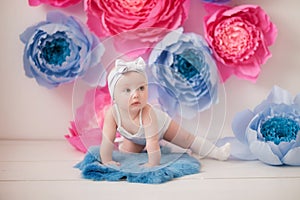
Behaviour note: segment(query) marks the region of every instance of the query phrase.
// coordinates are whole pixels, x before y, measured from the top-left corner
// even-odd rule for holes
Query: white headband
[[[115,66],[111,71],[108,76],[108,87],[112,100],[114,100],[114,96],[113,96],[115,88],[115,86],[117,82],[121,77],[124,74],[132,71],[140,73],[146,77],[147,78],[146,72],[145,71],[145,67],[146,65],[143,59],[144,58],[138,57],[136,60],[127,62],[121,59],[117,59],[115,62]]]

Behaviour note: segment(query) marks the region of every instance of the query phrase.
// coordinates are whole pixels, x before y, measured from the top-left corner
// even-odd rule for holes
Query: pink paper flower
[[[69,128],[70,134],[65,136],[65,137],[69,142],[73,146],[80,151],[86,152],[89,147],[94,145],[98,145],[101,143],[102,135],[102,130],[104,118],[105,113],[107,109],[111,104],[111,98],[107,86],[103,87],[99,87],[88,90],[85,96],[83,104],[76,110],[75,117],[74,121],[71,121],[71,128]]]
[[[101,132],[102,131],[98,128],[93,128],[83,133],[81,133],[77,130],[76,126],[75,121],[71,121],[70,123],[71,127],[69,129],[70,134],[69,135],[65,135],[65,137],[71,145],[75,147],[78,150],[84,153],[86,153],[88,148],[91,146],[95,145],[99,145],[102,139]]]
[[[111,105],[111,98],[107,86],[103,87],[98,87],[90,90],[86,93],[83,104],[76,110],[75,119],[75,121],[77,128],[80,132],[84,132],[91,129],[92,128],[101,128],[102,130],[103,125],[104,115],[108,106]]]
[[[160,40],[166,33],[168,31],[176,29],[182,25],[187,18],[188,14],[190,0],[137,0],[133,1],[129,0],[121,0],[117,1],[105,0],[85,0],[85,10],[87,14],[87,24],[99,37],[116,36],[115,46],[118,51],[127,53],[131,51],[137,51],[133,53],[131,52],[132,56],[137,56],[145,53],[152,44]]]
[[[29,5],[32,6],[39,6],[41,4],[46,4],[56,7],[66,7],[77,4],[78,3],[82,1],[80,0],[28,0]]]
[[[249,80],[255,82],[261,70],[261,66],[271,57],[271,53],[268,48],[268,47],[274,43],[277,35],[277,28],[270,20],[268,16],[263,9],[256,5],[243,5],[231,8],[227,6],[223,6],[208,4],[207,3],[206,8],[211,14],[204,18],[205,34],[206,40],[213,50],[223,82],[233,74],[240,78]]]

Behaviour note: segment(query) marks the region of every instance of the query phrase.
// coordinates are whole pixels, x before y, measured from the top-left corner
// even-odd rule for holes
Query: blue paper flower
[[[274,86],[268,98],[255,108],[254,111],[246,110],[238,113],[233,120],[232,127],[235,137],[236,138],[223,138],[224,142],[230,141],[232,145],[232,156],[244,160],[251,160],[258,159],[265,163],[272,165],[300,165],[300,136],[299,132],[300,128],[300,94],[297,95],[295,99],[286,91],[276,86]]]
[[[186,118],[193,118],[197,112],[207,109],[214,103],[217,101],[218,83],[219,82],[217,70],[215,62],[212,57],[210,49],[204,39],[199,35],[192,33],[183,33],[183,29],[182,28],[171,32],[165,36],[163,40],[158,43],[153,49],[149,58],[149,66],[155,83],[159,84],[158,91],[158,99],[163,108],[172,116],[178,114]]]
[[[99,77],[99,73],[103,73],[102,68],[99,64],[101,57],[104,52],[104,47],[98,40],[83,24],[71,17],[66,16],[62,13],[57,11],[52,11],[47,14],[47,19],[37,24],[26,29],[20,36],[21,41],[25,44],[23,59],[23,62],[26,75],[31,78],[35,78],[38,83],[39,84],[48,88],[56,87],[64,83],[72,82],[78,77],[84,76],[84,79],[93,84]]]

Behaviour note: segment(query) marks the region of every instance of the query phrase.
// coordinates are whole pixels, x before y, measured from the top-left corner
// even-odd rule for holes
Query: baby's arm
[[[149,109],[149,112],[145,112],[145,114],[147,115],[143,116],[143,124],[145,129],[146,143],[146,147],[148,155],[148,163],[145,164],[145,166],[155,166],[160,164],[161,155],[159,141],[158,128],[157,119],[156,115],[151,107],[150,106],[146,109]]]
[[[119,163],[112,160],[112,154],[114,147],[114,142],[116,135],[116,128],[117,126],[113,116],[112,107],[106,111],[104,121],[102,136],[102,142],[100,148],[100,155],[102,163],[106,165],[112,164],[116,165],[120,165]]]

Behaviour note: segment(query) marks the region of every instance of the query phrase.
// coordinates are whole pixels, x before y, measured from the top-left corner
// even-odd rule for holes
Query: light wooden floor
[[[19,200],[24,199],[28,200],[61,199],[83,199],[87,200],[94,199],[104,200],[115,199],[137,199],[150,200],[161,199],[184,200],[191,199],[196,200],[231,199],[236,199],[243,200],[248,199],[255,200],[260,199],[283,200],[300,199],[300,167],[274,167],[263,164],[257,161],[252,162],[233,161],[221,162],[208,159],[201,160],[202,167],[201,173],[184,177],[159,185],[137,184],[125,182],[98,182],[82,179],[79,170],[72,167],[83,158],[83,154],[75,150],[65,141],[46,141],[0,140],[0,200]]]

